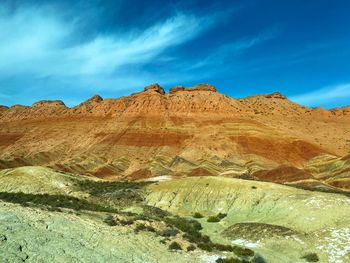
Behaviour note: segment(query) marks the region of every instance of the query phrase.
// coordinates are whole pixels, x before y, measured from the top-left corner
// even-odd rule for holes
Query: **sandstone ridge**
[[[260,95],[237,99],[222,94],[209,84],[200,84],[190,88],[179,86],[172,88],[168,94],[158,83],[144,88],[141,92],[118,98],[103,98],[97,95],[72,108],[66,107],[62,101],[41,101],[30,106],[0,107],[0,169],[24,166],[46,166],[61,171],[89,175],[111,179],[141,179],[159,176],[209,176],[242,177],[251,179],[316,187],[350,189],[349,161],[344,156],[350,155],[350,114],[349,107],[330,110],[305,107],[291,101],[279,93]],[[328,176],[323,174],[323,170],[328,171]]]

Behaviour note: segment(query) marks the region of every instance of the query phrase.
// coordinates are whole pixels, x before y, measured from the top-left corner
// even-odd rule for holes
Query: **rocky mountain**
[[[140,92],[116,99],[104,99],[97,95],[72,108],[67,107],[62,101],[41,101],[29,106],[15,105],[11,107],[0,106],[0,169],[32,165],[47,166],[59,171],[89,175],[110,179],[141,179],[159,176],[206,176],[210,175],[243,178],[315,187],[350,189],[350,107],[327,110],[322,108],[310,108],[296,104],[278,92],[238,99],[232,98],[218,92],[212,85],[202,84],[189,88],[178,86],[171,88],[168,94],[158,83],[146,87]]]

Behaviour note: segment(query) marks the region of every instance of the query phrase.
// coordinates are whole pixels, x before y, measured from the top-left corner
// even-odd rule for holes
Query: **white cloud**
[[[350,101],[350,83],[346,83],[344,84],[336,85],[323,88],[313,91],[306,93],[305,93],[290,97],[291,100],[304,105],[316,106],[325,105],[330,105],[334,102],[339,101]]]
[[[85,42],[77,44],[72,44],[80,29],[74,21],[69,21],[51,13],[49,9],[41,8],[22,9],[11,14],[0,11],[0,77],[22,74],[29,74],[40,77],[49,76],[71,76],[85,74],[89,75],[104,74],[110,74],[123,65],[138,64],[150,62],[167,49],[181,44],[195,37],[214,23],[215,17],[197,17],[179,13],[142,31],[135,29],[123,35],[99,35]]]

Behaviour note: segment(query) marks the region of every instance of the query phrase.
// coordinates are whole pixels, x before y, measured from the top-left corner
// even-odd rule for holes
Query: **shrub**
[[[187,250],[188,252],[193,251],[196,249],[196,246],[195,246],[191,244],[191,245],[187,247]]]
[[[158,218],[162,219],[166,217],[171,215],[170,213],[159,208],[147,205],[143,205],[145,206],[142,206],[143,210],[143,213],[146,217],[151,218],[157,219]]]
[[[118,222],[119,224],[124,226],[129,225],[131,225],[135,222],[131,219],[126,219],[124,220],[119,220]]]
[[[210,241],[210,243],[200,243],[197,245],[198,247],[199,248],[206,251],[211,252],[213,251],[213,245]]]
[[[169,228],[167,229],[166,229],[159,233],[161,234],[158,235],[165,237],[172,237],[176,236],[179,232],[177,229]]]
[[[182,250],[182,248],[179,243],[178,243],[174,241],[175,242],[173,242],[169,245],[169,249],[172,250]]]
[[[226,217],[228,215],[225,213],[220,213],[216,216],[221,219],[222,219]]]
[[[234,251],[234,247],[230,245],[219,244],[215,243],[214,246],[216,250],[223,251],[230,251],[230,252]]]
[[[194,213],[193,217],[195,218],[199,218],[197,219],[202,218],[204,217],[201,213],[197,212],[195,213]]]
[[[110,226],[116,226],[117,224],[113,216],[112,215],[108,215],[108,216],[104,218],[103,222]]]
[[[155,232],[157,231],[153,228],[155,227],[144,225],[146,224],[137,224],[137,225],[134,231],[137,233],[141,231]]]
[[[39,194],[30,194],[19,192],[15,193],[5,192],[0,192],[0,199],[11,203],[15,203],[19,204],[23,206],[37,205],[42,206],[50,206],[52,209],[60,207],[63,208],[68,208],[76,210],[85,210],[107,212],[117,212],[117,210],[112,208],[103,206],[70,196],[61,195]]]
[[[217,216],[215,215],[211,216],[209,216],[207,220],[207,222],[220,222],[221,219]]]
[[[167,224],[180,230],[184,232],[183,237],[190,242],[196,244],[198,248],[210,252],[215,250],[220,251],[228,251],[232,252],[236,250],[237,254],[239,252],[242,254],[248,254],[253,253],[254,256],[254,252],[247,248],[247,252],[244,248],[237,247],[237,248],[230,245],[225,245],[213,243],[208,235],[203,235],[200,231],[202,228],[201,224],[197,221],[179,217],[175,217],[173,218],[166,218],[164,219]]]
[[[166,244],[167,240],[165,239],[163,239],[159,241],[161,244]]]
[[[120,181],[116,182],[100,181],[87,180],[83,180],[78,182],[77,183],[79,188],[84,191],[88,191],[90,194],[95,195],[100,195],[108,193],[110,193],[122,190],[136,190],[141,189],[146,186],[150,184],[152,182],[140,182]]]
[[[250,187],[253,189],[257,189],[257,187],[255,186]]]
[[[231,257],[229,258],[218,258],[216,261],[216,263],[241,263],[248,262],[237,258],[233,258]]]
[[[318,255],[315,253],[309,253],[300,258],[304,259],[309,262],[318,262],[319,260]]]
[[[245,248],[237,246],[232,246],[233,250],[232,251],[238,256],[246,256],[251,257],[249,256],[254,256],[255,252],[252,250],[248,248]]]
[[[192,220],[179,217],[176,217],[172,218],[168,218],[165,220],[168,224],[177,228],[182,231],[191,235],[198,235],[199,232],[202,228],[201,224],[195,220]]]

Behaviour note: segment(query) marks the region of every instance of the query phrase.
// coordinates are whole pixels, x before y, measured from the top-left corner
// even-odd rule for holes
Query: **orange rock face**
[[[186,175],[191,176],[232,174],[233,172],[258,175],[258,179],[282,182],[305,179],[309,175],[302,171],[304,164],[309,160],[320,155],[329,154],[341,157],[350,153],[350,115],[347,108],[328,110],[307,108],[292,102],[280,93],[261,95],[240,99],[235,99],[217,92],[216,88],[208,84],[202,84],[189,88],[178,86],[171,89],[167,94],[159,84],[154,84],[144,88],[142,92],[115,99],[103,99],[97,95],[73,108],[66,107],[62,101],[41,101],[29,106],[0,107],[0,168],[4,168],[28,165],[42,165],[69,172],[88,174],[111,179],[138,179],[162,175]]]

